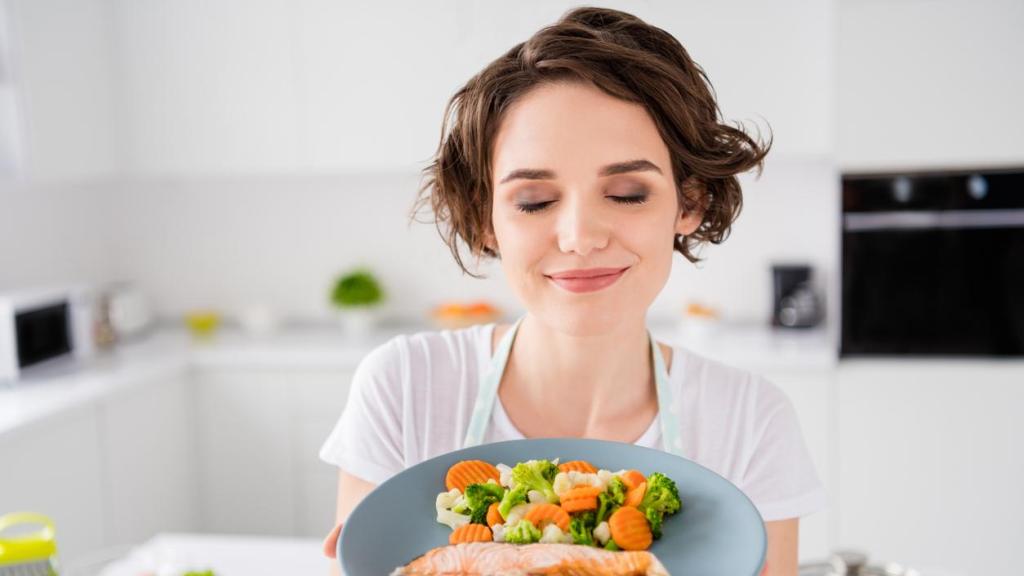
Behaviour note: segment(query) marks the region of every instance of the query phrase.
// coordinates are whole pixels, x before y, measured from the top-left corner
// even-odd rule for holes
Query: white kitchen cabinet
[[[799,418],[802,432],[809,451],[829,497],[829,506],[825,510],[801,519],[800,524],[799,556],[802,562],[825,558],[835,546],[834,525],[837,516],[834,503],[838,500],[838,484],[835,472],[838,461],[833,440],[835,431],[834,404],[836,381],[834,369],[793,369],[781,370],[777,369],[761,373],[786,393],[790,399]]]
[[[294,62],[294,3],[287,0],[225,0],[178,2],[125,0],[114,2],[111,9],[118,48],[114,56],[118,72],[118,91],[125,105],[117,125],[123,132],[126,171],[133,174],[154,175],[174,174],[197,175],[244,173],[290,172],[299,167],[298,79]]]
[[[103,455],[98,432],[99,427],[95,405],[86,404],[65,411],[60,416],[38,421],[0,435],[0,514],[18,511],[30,511],[45,514],[54,521],[60,557],[66,561],[107,545],[105,532],[107,504],[102,478]]]
[[[1024,99],[1024,87],[1019,70],[1024,54],[1021,30],[1024,25],[1024,3],[1017,0],[934,0],[926,2],[839,2],[838,34],[838,154],[841,168],[852,171],[880,171],[967,166],[1015,165],[1024,162],[1024,116],[1019,105]]]
[[[202,441],[199,449],[201,523],[204,530],[216,532],[279,535],[322,536],[331,527],[335,506],[334,472],[316,458],[319,449],[341,411],[346,398],[351,374],[350,370],[257,369],[241,366],[236,369],[202,369],[196,374],[197,429]]]
[[[338,3],[332,0],[167,2],[120,0],[111,7],[115,44],[116,95],[125,105],[115,121],[128,173],[200,176],[214,174],[410,170],[424,167],[438,145],[445,104],[458,88],[493,60],[578,4],[572,2],[535,0],[510,4],[442,0]],[[820,158],[833,154],[833,1],[793,0],[763,8],[745,2],[743,10],[709,5],[655,5],[637,0],[615,4],[673,33],[708,72],[728,120],[750,121],[775,131],[775,155]],[[720,39],[726,30],[743,41],[723,44]]]
[[[159,375],[114,392],[98,405],[101,443],[103,447],[105,519],[108,544],[114,545],[130,545],[146,540],[161,532],[189,532],[199,528],[198,486],[199,477],[196,461],[197,437],[195,433],[192,386],[188,373],[182,370],[172,375]]]
[[[893,561],[943,574],[1010,574],[1019,566],[1018,551],[1011,543],[1024,542],[1024,465],[1020,443],[1024,435],[1024,422],[1019,415],[1024,401],[1024,363],[1017,361],[861,361],[844,361],[839,368],[838,410],[839,474],[839,508],[838,539],[841,546],[861,548],[877,559]]]
[[[109,3],[104,0],[11,0],[2,7],[7,9],[9,68],[3,72],[13,92],[15,117],[3,120],[15,134],[4,134],[3,140],[18,140],[19,172],[34,180],[62,180],[107,176],[119,167],[115,103],[117,88],[114,77],[112,33]]]

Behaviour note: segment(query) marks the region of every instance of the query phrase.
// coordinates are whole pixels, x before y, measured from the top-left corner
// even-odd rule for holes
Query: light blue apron
[[[505,370],[515,336],[523,317],[521,317],[503,336],[496,350],[488,370],[481,373],[477,397],[463,446],[468,447],[481,444],[492,413],[501,379]],[[664,451],[677,455],[682,456],[682,440],[677,416],[671,408],[675,405],[668,375],[660,349],[652,335],[647,331],[651,347],[659,409],[659,418]],[[680,363],[681,359],[676,357],[675,362]]]

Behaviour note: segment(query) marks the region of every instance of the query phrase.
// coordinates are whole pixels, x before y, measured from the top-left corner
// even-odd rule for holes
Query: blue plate
[[[435,498],[444,489],[444,478],[449,467],[458,461],[476,459],[509,465],[533,459],[586,460],[599,468],[612,470],[636,469],[646,475],[659,471],[676,481],[683,505],[682,510],[664,521],[662,538],[654,542],[650,549],[672,575],[757,576],[762,566],[766,551],[766,536],[761,516],[746,495],[723,477],[689,460],[661,451],[625,443],[573,438],[515,440],[482,445],[456,451],[427,460],[409,468],[384,482],[361,502],[350,515],[338,543],[338,556],[346,576],[383,576],[435,547],[447,545],[451,529],[436,521]]]

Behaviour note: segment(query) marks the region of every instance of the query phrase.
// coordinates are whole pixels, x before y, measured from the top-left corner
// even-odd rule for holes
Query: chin
[[[575,305],[563,303],[552,303],[546,306],[547,309],[538,314],[538,318],[551,329],[567,335],[578,337],[593,336],[616,331],[633,316],[628,311],[596,302],[581,303]]]

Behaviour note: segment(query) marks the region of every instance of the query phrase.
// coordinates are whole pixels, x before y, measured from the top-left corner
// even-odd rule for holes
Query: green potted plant
[[[384,298],[384,294],[380,284],[371,271],[366,268],[356,268],[340,275],[335,281],[331,295],[331,302],[339,310],[341,323],[349,334],[355,336],[363,336],[371,330],[376,322],[377,313],[380,305]]]

